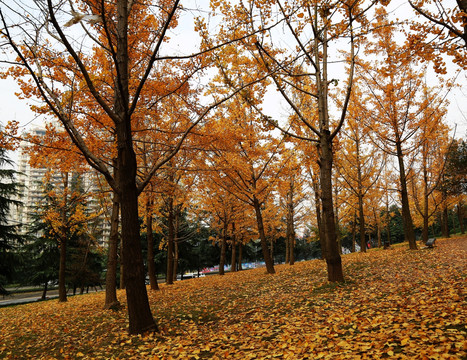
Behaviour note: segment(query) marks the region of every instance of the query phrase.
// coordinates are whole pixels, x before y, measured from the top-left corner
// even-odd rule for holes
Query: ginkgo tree
[[[359,69],[361,73],[362,83],[366,89],[362,90],[368,94],[368,100],[365,107],[361,106],[361,110],[371,131],[373,141],[380,149],[397,159],[400,195],[405,238],[408,242],[410,249],[417,249],[408,193],[409,175],[410,170],[409,155],[418,149],[420,144],[416,136],[427,119],[423,117],[423,112],[429,104],[423,100],[424,76],[427,65],[422,66],[411,56],[405,44],[399,44],[396,35],[399,30],[396,24],[389,20],[387,12],[383,9],[379,9],[377,13],[377,20],[372,35],[375,41],[366,43],[366,53],[377,58],[370,61],[359,60]]]
[[[365,237],[365,222],[364,199],[366,195],[375,185],[383,168],[384,164],[376,146],[373,145],[370,140],[370,129],[365,123],[359,104],[364,96],[357,86],[354,86],[353,94],[349,108],[348,120],[343,130],[343,138],[340,143],[341,149],[339,158],[336,167],[345,188],[352,193],[356,200],[355,210],[357,210],[360,239],[360,251],[365,252],[367,247]]]
[[[228,102],[225,106],[229,111],[223,112],[224,108],[219,108],[217,114],[210,119],[208,131],[212,140],[208,149],[210,154],[205,160],[208,165],[219,172],[219,178],[213,179],[214,183],[254,210],[258,234],[267,272],[271,274],[275,272],[274,266],[267,240],[265,227],[264,212],[267,200],[271,196],[280,175],[284,169],[287,159],[283,156],[284,144],[284,137],[276,138],[261,130],[261,125],[250,104],[239,97]]]
[[[117,193],[121,211],[121,218],[126,290],[130,333],[138,333],[157,328],[150,310],[144,279],[144,270],[138,220],[138,197],[157,170],[175,155],[190,132],[223,98],[203,105],[199,103],[184,103],[190,110],[190,121],[187,127],[178,132],[168,152],[151,166],[143,179],[137,179],[136,133],[145,122],[141,121],[143,111],[150,106],[143,100],[152,101],[151,109],[156,109],[159,102],[171,96],[184,96],[179,93],[208,64],[201,55],[210,49],[197,54],[181,55],[169,55],[169,31],[178,25],[179,18],[183,10],[180,1],[138,1],[117,0],[111,3],[92,0],[80,0],[68,2],[49,0],[31,3],[31,7],[11,6],[2,2],[0,12],[2,24],[1,32],[4,44],[14,55],[7,60],[13,65],[7,73],[15,77],[20,84],[25,97],[42,99],[43,103],[32,110],[53,115],[59,120],[73,143],[83,155],[90,166],[102,174],[112,189]],[[106,140],[113,152],[111,157],[102,153],[96,138]],[[168,68],[179,74],[169,82],[162,76]],[[114,173],[112,167],[112,158],[116,159]],[[153,132],[157,127],[158,121],[152,123]]]
[[[447,104],[445,99],[439,93],[443,87],[430,88],[424,84],[423,96],[423,100],[425,104],[422,111],[423,121],[420,126],[420,131],[417,135],[418,139],[417,141],[420,145],[418,150],[412,154],[414,161],[414,175],[411,182],[412,195],[415,208],[422,219],[422,239],[425,244],[428,240],[428,228],[433,216],[436,212],[440,204],[440,198],[436,191],[440,184],[445,167],[445,156],[450,143],[449,130],[448,126],[443,122],[447,111]]]
[[[250,1],[223,5],[222,10],[226,24],[219,33],[219,37],[234,36],[242,33],[263,30],[272,24],[279,23],[282,31],[264,31],[253,41],[247,41],[243,43],[245,50],[250,53],[256,67],[270,74],[270,78],[279,93],[294,115],[299,126],[293,129],[268,115],[260,105],[253,104],[255,110],[261,114],[263,119],[290,136],[306,141],[314,142],[318,146],[320,187],[319,193],[322,210],[320,222],[322,226],[328,274],[329,281],[343,281],[344,277],[337,240],[332,187],[333,143],[345,120],[352,87],[355,59],[356,29],[363,30],[368,23],[366,16],[367,11],[375,5],[378,1],[347,1],[343,2],[325,1],[281,1],[267,2],[250,0]],[[339,79],[331,71],[331,48],[342,50],[340,39],[348,38],[346,49],[349,53],[342,59],[342,71],[348,63],[349,70],[345,80],[341,82],[346,89],[340,106],[336,106],[334,111],[330,111],[330,93],[333,86],[339,85]],[[315,108],[316,118],[309,117],[310,112],[304,109]],[[233,19],[242,19],[241,26],[233,27]],[[249,96],[244,96],[247,101]]]

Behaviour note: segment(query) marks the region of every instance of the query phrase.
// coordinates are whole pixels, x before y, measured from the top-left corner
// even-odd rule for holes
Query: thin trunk
[[[327,254],[326,241],[325,235],[322,223],[321,204],[321,200],[319,194],[319,192],[315,190],[315,208],[317,221],[319,238],[321,250],[321,258],[322,260],[326,259]]]
[[[117,273],[118,244],[119,236],[118,232],[119,220],[119,202],[117,193],[113,191],[113,203],[111,217],[111,224],[109,240],[108,255],[107,265],[106,282],[105,304],[104,309],[117,308],[121,305],[118,300],[116,291],[117,283],[116,279]]]
[[[45,281],[43,291],[42,293],[41,300],[46,300],[46,296],[48,289],[48,281]]]
[[[170,285],[173,284],[173,280],[174,274],[173,275],[174,265],[174,230],[173,207],[173,199],[171,195],[168,200],[167,227],[168,225],[167,248],[167,265],[166,284]]]
[[[176,235],[175,235],[174,244],[174,253],[173,266],[174,266],[173,273],[173,280],[174,282],[177,281],[178,266],[179,260],[179,243]],[[176,234],[176,230],[175,233]]]
[[[219,264],[219,275],[224,275],[225,273],[225,268],[224,270],[225,264],[226,250],[227,230],[228,225],[226,217],[224,217],[223,222],[223,227],[221,243],[220,259]]]
[[[442,233],[443,237],[448,238],[450,237],[449,231],[448,214],[447,199],[447,195],[445,191],[443,191],[442,195],[443,199],[443,203],[442,222]]]
[[[243,270],[242,267],[242,263],[243,247],[243,242],[241,241],[238,246],[239,246],[238,263],[238,269],[239,271]]]
[[[377,225],[376,223],[377,229],[377,237],[378,247],[381,247],[382,246],[381,235],[381,227],[380,223],[377,218],[376,221],[377,219]]]
[[[351,231],[352,235],[352,252],[356,252],[356,213],[354,210],[354,213],[352,225]]]
[[[460,226],[460,230],[462,234],[465,234],[464,217],[464,205],[462,201],[459,201],[457,207],[457,214]]]
[[[235,272],[237,271],[236,254],[236,241],[235,226],[235,222],[232,222],[232,242],[231,249],[232,247],[231,264],[231,272]]]
[[[422,214],[423,219],[422,240],[424,244],[428,241],[428,235],[429,217],[428,210],[429,212],[428,203],[429,199],[428,192],[428,175],[427,166],[426,151],[424,148],[423,155],[423,181],[424,179],[423,188],[423,216]],[[425,143],[423,147],[426,147]]]
[[[119,288],[121,289],[125,289],[125,285],[124,268],[124,263],[123,258],[124,260],[123,245],[123,240],[124,239],[120,238],[120,280],[120,284]]]
[[[390,223],[391,220],[389,210],[389,195],[387,187],[386,188],[386,215],[385,213],[386,218],[386,222],[387,234],[386,241],[383,248],[388,249],[391,244],[391,240]]]
[[[294,202],[293,204],[294,187],[293,178],[290,182],[290,187],[289,191],[287,195],[287,215],[286,220],[287,218],[286,237],[286,263],[291,264],[289,265],[294,265],[295,260],[294,255],[295,234],[294,221]]]
[[[154,250],[154,240],[152,226],[153,221],[152,208],[152,202],[149,195],[148,197],[146,207],[146,214],[147,248],[148,246],[147,255],[147,264],[149,281],[151,290],[159,290],[156,273],[154,257],[155,257]]]
[[[274,241],[272,238],[270,241],[269,251],[270,249],[270,256],[272,260],[274,257]]]
[[[173,267],[174,265],[173,274],[173,282],[177,281],[177,277],[179,260],[179,241],[178,237],[180,224],[180,207],[181,206],[178,205],[174,206],[174,256]]]
[[[359,225],[360,245],[361,249],[359,250],[362,252],[366,252],[365,228],[365,221],[363,203],[363,198],[360,193],[358,197],[359,211]]]
[[[410,212],[410,208],[407,187],[407,182],[404,163],[403,158],[403,153],[401,143],[398,141],[396,144],[397,157],[399,166],[399,174],[401,193],[402,211],[403,225],[404,229],[405,239],[409,244],[409,248],[413,250],[417,250],[417,247],[413,225],[412,218]]]
[[[67,225],[68,187],[68,173],[63,173],[63,188],[64,186],[63,195],[63,206],[61,210],[61,220],[62,222],[60,234],[60,251],[59,274],[59,302],[67,302],[66,279],[66,254],[67,244],[68,230]]]
[[[292,235],[290,243],[289,258],[289,265],[294,265],[295,261],[294,249],[295,247],[295,230]]]
[[[339,212],[338,214],[339,207],[337,199],[338,199],[338,188],[336,185],[334,188],[334,193],[335,211],[334,209],[335,217],[335,225],[337,242],[338,250],[340,255],[342,255],[342,250],[341,237],[339,225]]]
[[[273,261],[270,255],[266,238],[264,230],[263,220],[261,210],[261,206],[257,198],[255,196],[253,199],[253,203],[255,211],[258,229],[263,256],[266,266],[267,274],[274,274],[275,272]]]

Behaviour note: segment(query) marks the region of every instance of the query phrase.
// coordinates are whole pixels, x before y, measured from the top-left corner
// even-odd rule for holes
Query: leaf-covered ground
[[[143,336],[131,336],[127,334],[126,311],[102,310],[104,294],[100,293],[73,297],[66,303],[58,303],[56,300],[0,309],[0,358],[13,359],[39,358],[48,359],[230,359],[385,359],[467,359],[467,314],[466,265],[467,237],[436,241],[436,248],[411,251],[399,246],[389,250],[373,250],[366,254],[352,254],[342,257],[347,281],[340,285],[326,283],[325,263],[319,260],[298,263],[293,266],[276,266],[277,274],[268,276],[263,269],[183,281],[169,287],[163,285],[160,292],[150,292],[150,299],[154,315],[161,329],[160,333]],[[124,292],[119,292],[120,301],[125,302]]]

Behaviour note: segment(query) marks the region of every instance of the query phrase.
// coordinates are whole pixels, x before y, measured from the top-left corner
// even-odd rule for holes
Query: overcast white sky
[[[0,122],[3,126],[8,120],[16,120],[20,122],[21,126],[21,131],[26,131],[33,127],[39,126],[43,124],[43,117],[37,117],[34,113],[30,111],[28,101],[18,99],[15,94],[19,89],[15,82],[10,79],[0,79]],[[467,137],[467,75],[465,72],[458,76],[457,82],[461,87],[452,91],[448,96],[450,103],[447,119],[448,123],[453,127],[457,124],[456,137]],[[397,12],[401,14],[413,14],[408,4],[404,2],[403,6],[399,1],[396,6],[398,5]],[[455,65],[448,67],[449,72],[454,73],[456,69]],[[13,160],[17,160],[15,154],[9,154]],[[281,108],[277,108],[279,112]]]

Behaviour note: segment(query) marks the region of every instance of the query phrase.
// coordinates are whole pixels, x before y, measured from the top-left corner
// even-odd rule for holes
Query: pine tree
[[[20,203],[12,198],[19,193],[19,184],[14,181],[16,171],[12,169],[5,169],[4,167],[13,164],[6,155],[6,150],[0,147],[0,294],[4,295],[8,293],[3,286],[9,281],[11,281],[16,268],[19,263],[19,257],[16,251],[17,247],[21,242],[21,236],[18,234],[19,224],[10,225],[7,218],[9,210],[12,205],[17,205]]]

